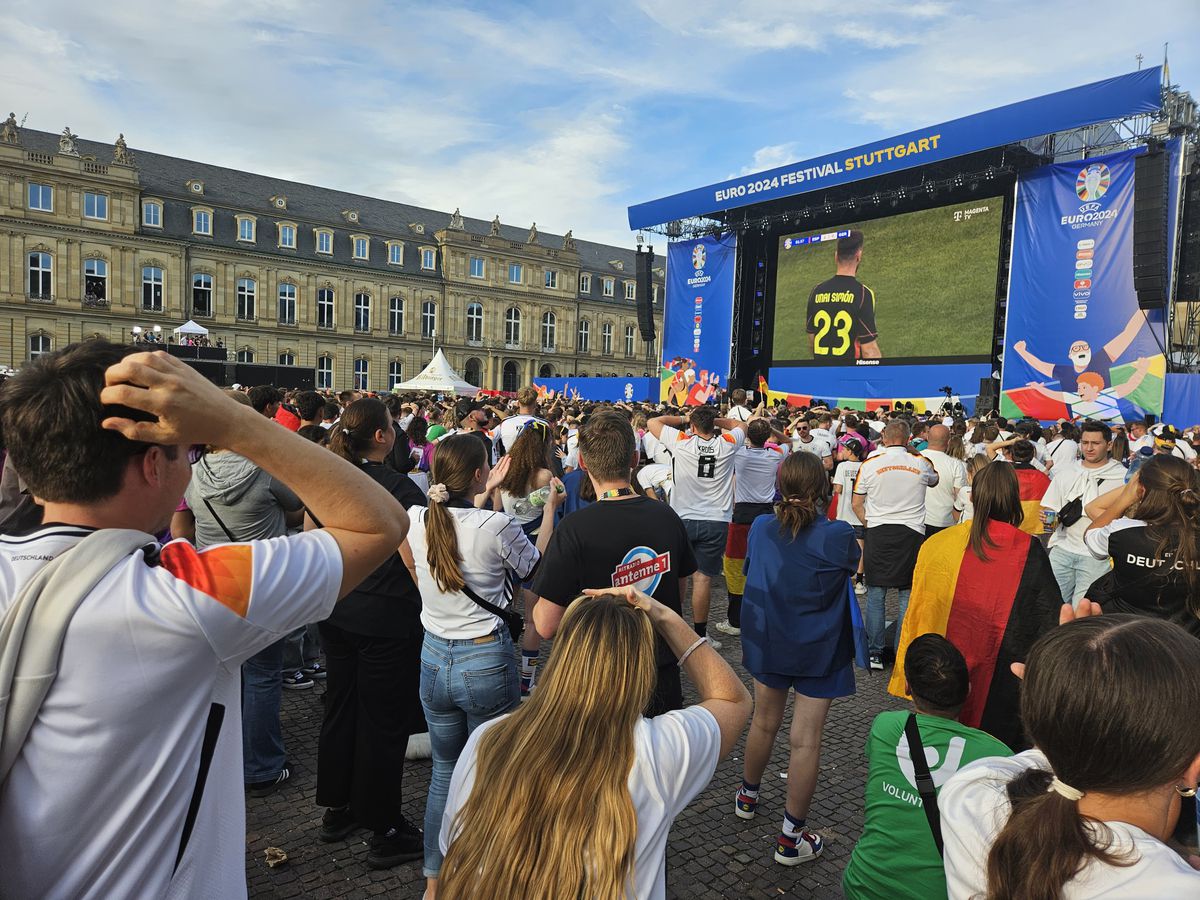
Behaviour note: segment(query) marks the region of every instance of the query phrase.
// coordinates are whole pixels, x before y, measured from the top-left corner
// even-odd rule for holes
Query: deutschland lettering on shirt
[[[881,474],[893,471],[902,471],[918,475],[922,474],[922,470],[918,468],[910,466],[894,465],[890,466],[881,467],[877,470],[877,474]]]
[[[1131,554],[1126,555],[1126,563],[1132,566],[1147,568],[1159,568],[1164,566],[1168,566],[1174,571],[1181,571],[1187,567],[1186,563],[1181,560],[1172,563],[1167,559],[1161,559]],[[1190,567],[1200,570],[1200,564],[1194,564]]]
[[[648,559],[640,559],[618,566],[613,573],[611,582],[613,587],[623,587],[636,584],[663,574],[670,570],[670,551]]]

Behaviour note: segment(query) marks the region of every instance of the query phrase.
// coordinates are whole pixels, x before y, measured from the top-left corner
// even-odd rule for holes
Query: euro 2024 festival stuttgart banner
[[[678,405],[704,403],[721,388],[721,382],[728,378],[730,363],[734,277],[736,261],[736,238],[732,233],[672,243],[668,245],[661,378],[661,399]]]
[[[1133,284],[1132,258],[1135,150],[1045,167],[1021,178],[1017,196],[1004,353],[1001,413],[1011,417],[1029,415],[1045,421],[1063,418],[1086,418],[1112,422],[1162,414],[1165,367],[1163,352],[1154,334],[1162,334],[1162,311],[1147,314],[1139,310]]]

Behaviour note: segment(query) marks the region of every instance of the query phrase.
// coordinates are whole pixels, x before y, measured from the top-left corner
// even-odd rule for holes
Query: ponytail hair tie
[[[450,498],[448,490],[444,484],[438,483],[430,486],[427,496],[431,503],[446,503]]]
[[[1077,789],[1059,780],[1057,776],[1052,776],[1046,792],[1053,792],[1073,802],[1077,802],[1083,798],[1084,792]]]
[[[353,433],[351,429],[343,427],[342,430],[343,434],[352,437]]]

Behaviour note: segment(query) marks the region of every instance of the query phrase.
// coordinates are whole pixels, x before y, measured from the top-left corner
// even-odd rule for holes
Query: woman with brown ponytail
[[[1093,520],[1083,536],[1085,545],[1098,559],[1111,558],[1113,569],[1096,582],[1086,595],[1105,611],[1155,616],[1173,621],[1200,638],[1200,474],[1181,458],[1159,453],[1147,460],[1125,485],[1099,497],[1087,505],[1085,514]]]
[[[818,455],[797,452],[786,457],[779,469],[778,483],[781,499],[772,515],[761,515],[752,523],[747,540],[746,579],[741,616],[743,665],[753,675],[755,703],[745,755],[743,782],[736,795],[734,813],[747,820],[756,816],[760,784],[786,709],[789,691],[795,691],[790,740],[791,751],[782,829],[775,846],[775,861],[790,866],[816,858],[824,850],[821,836],[807,828],[806,819],[817,781],[822,730],[833,698],[854,695],[853,641],[848,602],[849,579],[855,574],[861,552],[853,528],[845,521],[827,519],[829,480]]]
[[[413,507],[409,534],[423,605],[421,619],[426,632],[421,653],[421,699],[429,729],[433,764],[424,825],[424,874],[428,880],[427,897],[433,898],[442,863],[439,836],[451,775],[469,735],[482,723],[511,710],[519,701],[520,684],[512,637],[504,620],[482,604],[503,610],[511,607],[513,582],[528,579],[552,535],[557,506],[562,502],[562,490],[552,490],[544,509],[535,547],[515,519],[484,507],[489,497],[503,481],[511,463],[507,455],[491,470],[485,445],[472,434],[458,434],[442,439],[433,458],[428,507]],[[502,852],[520,853],[516,846]]]
[[[1151,618],[1105,614],[1056,627],[1037,641],[1027,658],[1020,713],[1036,748],[1013,757],[978,760],[959,771],[938,792],[950,900],[1093,900],[1160,900],[1200,896],[1200,873],[1166,844],[1180,818],[1181,798],[1194,796],[1200,773],[1200,718],[1191,714],[1200,691],[1200,642],[1174,624]]]
[[[323,842],[337,842],[363,826],[374,831],[366,860],[371,868],[389,868],[422,855],[421,833],[403,817],[401,785],[408,736],[422,730],[418,688],[422,630],[420,620],[421,601],[411,572],[412,558],[406,542],[335,607],[333,614],[319,626],[327,658],[326,705],[318,746],[316,803],[327,808],[319,835]],[[425,502],[423,496],[410,479],[384,464],[396,441],[391,417],[381,400],[367,398],[350,403],[333,429],[328,447],[382,485],[406,508]],[[308,527],[319,527],[309,518]]]

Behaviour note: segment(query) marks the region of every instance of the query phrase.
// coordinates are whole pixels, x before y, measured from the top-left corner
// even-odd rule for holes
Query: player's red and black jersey
[[[815,359],[843,360],[858,357],[860,344],[877,340],[874,292],[851,275],[836,275],[814,287],[810,295],[807,308],[806,331],[814,337],[813,350]]]

